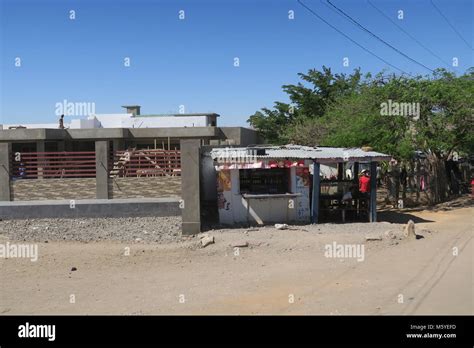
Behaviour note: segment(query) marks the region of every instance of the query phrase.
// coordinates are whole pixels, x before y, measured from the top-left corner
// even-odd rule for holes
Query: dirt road
[[[473,314],[473,207],[448,211],[411,213],[416,220],[416,231],[425,238],[401,240],[387,236],[389,232],[402,233],[403,225],[387,223],[378,223],[366,229],[368,224],[328,225],[301,226],[293,230],[279,230],[269,227],[247,232],[243,229],[211,231],[217,242],[204,248],[197,248],[198,239],[164,245],[158,244],[111,242],[60,242],[38,243],[39,250],[38,261],[16,258],[0,259],[0,314],[11,314]],[[352,257],[326,257],[327,245],[364,245],[364,259]],[[367,230],[384,236],[383,241],[366,241]],[[234,249],[231,244],[247,241],[250,246]]]

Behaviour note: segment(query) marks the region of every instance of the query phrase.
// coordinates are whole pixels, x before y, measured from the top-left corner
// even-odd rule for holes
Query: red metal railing
[[[129,150],[116,152],[110,167],[110,177],[144,177],[167,176],[181,176],[181,160],[180,151],[176,150],[140,150],[133,149]]]
[[[96,176],[96,166],[95,151],[88,152],[36,152],[14,153],[12,157],[12,168],[11,177],[16,179],[49,178],[83,178]]]

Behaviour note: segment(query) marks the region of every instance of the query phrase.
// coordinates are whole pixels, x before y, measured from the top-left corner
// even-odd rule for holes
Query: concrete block
[[[181,168],[182,166],[181,178],[183,207],[182,218],[182,233],[187,235],[199,233],[201,229],[200,210],[200,149],[201,141],[198,139],[186,139],[181,141]]]
[[[108,182],[109,178],[108,170],[109,154],[109,141],[95,141],[96,157],[96,199],[109,199],[109,186]]]
[[[11,168],[10,161],[12,154],[12,150],[11,143],[5,143],[0,143],[0,201],[11,201],[11,191],[10,180]]]
[[[108,217],[134,217],[157,216],[179,216],[181,211],[178,198],[159,198],[155,199],[141,199],[87,200],[70,200],[36,201],[0,202],[0,219],[23,219],[46,218],[85,218]]]

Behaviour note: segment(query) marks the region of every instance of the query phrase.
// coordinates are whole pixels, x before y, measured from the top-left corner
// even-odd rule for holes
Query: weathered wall
[[[125,178],[117,178],[109,179],[110,198],[148,198],[171,197],[181,197],[181,177],[142,177],[138,178],[132,177],[127,177]]]
[[[201,159],[200,177],[201,191],[201,197],[203,201],[217,201],[217,175],[216,171],[214,167],[214,163],[211,157],[209,152],[202,152]]]
[[[219,127],[220,131],[221,140],[214,144],[227,144],[232,145],[247,146],[253,144],[258,144],[263,143],[263,139],[260,138],[257,131],[255,130],[243,127]]]
[[[181,216],[182,210],[179,206],[179,198],[156,198],[158,199],[136,200],[78,200],[72,210],[69,201],[60,200],[36,202],[29,204],[25,204],[25,202],[0,202],[0,219],[24,219],[47,218],[75,218],[116,217],[165,216]]]
[[[238,223],[256,223],[260,224],[277,223],[308,223],[310,219],[309,186],[297,172],[296,168],[291,168],[291,192],[301,195],[297,197],[274,197],[267,199],[250,199],[250,209],[248,206],[248,200],[244,199],[240,191],[240,174],[238,169],[233,169],[225,171],[221,171],[218,180],[224,181],[218,186],[224,190],[218,193],[218,204],[219,220],[221,224],[232,225]],[[295,200],[291,209],[289,199]],[[227,181],[227,185],[223,182]]]
[[[66,178],[64,179],[30,179],[16,180],[11,182],[12,197],[14,201],[48,200],[81,199],[96,199],[96,178]]]
[[[12,181],[11,186],[13,201],[19,201],[44,200],[96,199],[96,178],[67,178],[65,179],[29,179]],[[117,178],[109,180],[110,198],[146,198],[177,197],[181,197],[181,177],[142,177],[140,178]]]

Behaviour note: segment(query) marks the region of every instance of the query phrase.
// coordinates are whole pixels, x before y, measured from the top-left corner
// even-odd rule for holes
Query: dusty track
[[[473,314],[473,208],[461,208],[450,211],[432,212],[424,211],[411,214],[422,222],[416,224],[416,230],[426,238],[415,240],[365,242],[364,226],[358,231],[341,230],[341,225],[305,226],[298,230],[280,231],[270,227],[247,233],[243,230],[215,231],[216,243],[203,249],[195,248],[196,240],[167,245],[138,243],[102,242],[85,243],[73,242],[59,242],[39,243],[39,259],[36,263],[25,259],[0,259],[0,313],[8,314],[262,314]],[[333,243],[365,243],[365,260],[328,258],[324,257],[324,244]],[[230,243],[242,240],[250,241],[250,248],[239,248],[239,255],[235,255]],[[403,226],[392,224],[377,224],[376,228],[382,233],[387,230],[398,230]],[[130,247],[130,256],[124,256],[125,247]],[[70,294],[75,294],[75,304],[70,303]],[[453,247],[458,247],[459,255],[453,256]],[[404,296],[403,303],[399,303],[400,295]],[[78,270],[70,272],[73,265]]]

